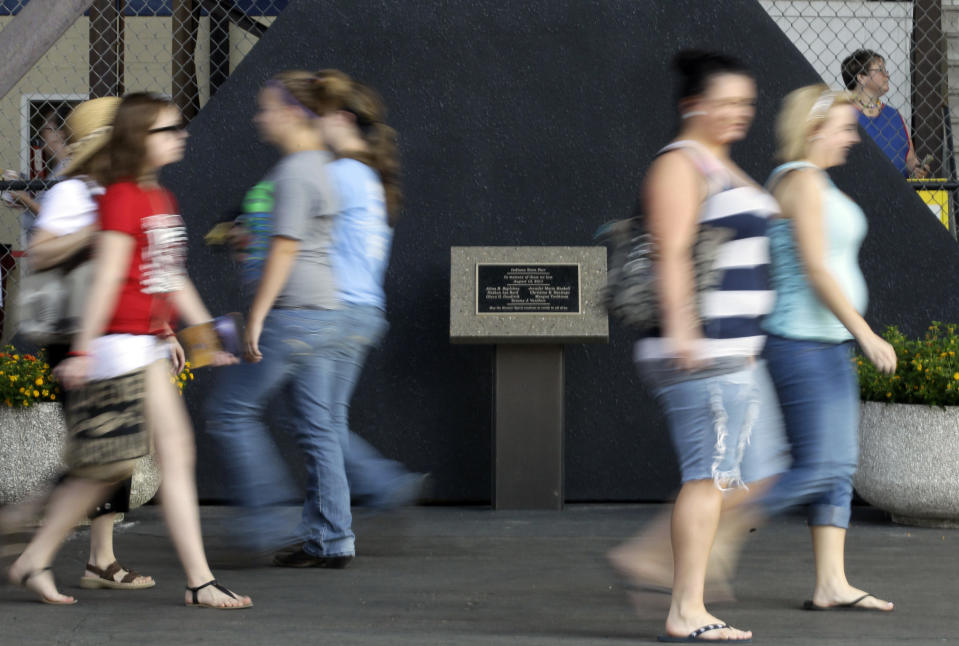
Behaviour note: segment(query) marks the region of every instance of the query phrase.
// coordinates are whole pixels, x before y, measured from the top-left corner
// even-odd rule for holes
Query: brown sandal
[[[80,587],[86,589],[100,589],[133,590],[150,588],[156,585],[155,581],[136,583],[135,581],[140,575],[132,570],[128,570],[120,565],[116,560],[103,570],[90,563],[86,565],[87,570],[97,575],[97,578],[85,576],[80,579]],[[126,570],[127,574],[118,581],[114,578],[116,573]]]

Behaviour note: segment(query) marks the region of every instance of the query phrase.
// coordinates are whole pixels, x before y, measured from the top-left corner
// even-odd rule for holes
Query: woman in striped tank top
[[[758,320],[772,307],[773,295],[767,285],[768,248],[766,234],[767,219],[778,210],[774,200],[728,157],[731,144],[744,138],[755,114],[756,86],[751,74],[740,61],[718,54],[683,52],[674,60],[680,74],[679,108],[682,126],[676,139],[662,150],[648,171],[643,194],[648,229],[657,241],[661,328],[635,344],[635,358],[640,372],[662,406],[680,466],[683,483],[672,511],[671,530],[673,561],[672,600],[662,641],[747,641],[752,633],[735,629],[706,611],[704,589],[710,551],[724,506],[743,500],[745,479],[740,465],[752,428],[775,417],[775,406],[768,406],[769,382],[763,365],[756,360],[765,342]],[[705,224],[731,230],[732,237],[720,247],[715,263],[723,270],[719,285],[697,301],[692,250],[699,228]],[[781,469],[778,465],[769,472],[749,474],[747,480],[773,475]]]
[[[772,514],[796,504],[807,504],[815,558],[816,582],[813,597],[803,605],[808,610],[847,608],[891,611],[894,606],[848,584],[844,566],[844,546],[858,456],[859,387],[851,359],[852,341],[856,340],[866,357],[883,373],[894,373],[897,361],[893,347],[873,332],[863,317],[868,291],[858,264],[859,249],[867,228],[866,216],[854,202],[833,185],[824,169],[845,163],[848,150],[859,141],[856,111],[848,94],[830,91],[824,84],[797,89],[786,97],[777,125],[779,155],[786,163],[775,169],[768,183],[782,207],[782,216],[770,224],[771,278],[777,292],[776,306],[763,324],[770,337],[765,352],[779,397],[793,457],[792,466],[761,501],[764,512]]]

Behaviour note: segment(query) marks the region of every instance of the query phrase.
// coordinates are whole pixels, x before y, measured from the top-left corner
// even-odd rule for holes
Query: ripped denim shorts
[[[682,482],[710,479],[723,491],[744,486],[741,465],[754,427],[761,415],[762,381],[766,368],[762,362],[754,362],[735,371],[661,385],[649,380],[666,417],[672,442],[678,459]]]

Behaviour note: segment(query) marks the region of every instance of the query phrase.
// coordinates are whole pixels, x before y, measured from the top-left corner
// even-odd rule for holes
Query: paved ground
[[[81,529],[62,551],[55,568],[64,589],[81,600],[75,607],[47,607],[11,585],[0,589],[0,645],[32,644],[289,644],[422,646],[445,645],[533,645],[628,644],[650,642],[662,628],[667,598],[650,594],[637,613],[601,557],[607,549],[632,533],[661,508],[657,506],[576,505],[563,512],[496,512],[481,508],[416,508],[401,515],[357,522],[359,557],[347,571],[293,571],[236,559],[223,545],[229,526],[224,508],[203,508],[204,526],[213,567],[224,584],[255,597],[254,609],[223,612],[182,607],[182,577],[155,506],[136,511],[118,528],[117,547],[123,562],[158,579],[156,588],[138,592],[85,591],[77,586],[86,555],[86,531]],[[849,541],[848,571],[852,582],[898,603],[895,613],[808,613],[797,608],[812,588],[812,566],[807,532],[800,516],[788,516],[757,532],[748,547],[736,585],[739,602],[714,606],[714,612],[735,625],[752,629],[757,644],[959,644],[959,609],[956,605],[959,532],[899,527],[871,509],[857,509]]]

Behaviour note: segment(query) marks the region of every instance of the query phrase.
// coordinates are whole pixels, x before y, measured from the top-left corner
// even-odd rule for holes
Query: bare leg
[[[31,537],[33,532],[32,528],[38,524],[44,507],[51,493],[52,489],[46,489],[34,494],[24,500],[0,507],[0,558],[15,557],[22,553]],[[27,536],[28,531],[31,536]]]
[[[810,527],[811,531],[816,571],[816,583],[812,603],[824,607],[848,603],[863,596],[866,592],[853,587],[848,583],[844,569],[844,548],[846,529],[834,526],[823,525]],[[893,603],[869,596],[858,603],[857,607],[886,611],[891,611],[895,608]]]
[[[770,478],[748,484],[749,488],[725,493],[722,498],[722,513],[706,569],[705,598],[712,601],[727,601],[735,598],[730,582],[735,573],[742,547],[749,531],[760,523],[761,518],[749,504],[763,494],[776,478]],[[663,512],[647,525],[640,533],[609,551],[608,558],[613,567],[637,586],[647,588],[651,591],[669,591],[673,584],[673,555],[670,541],[671,523],[671,512]]]
[[[114,524],[117,514],[103,514],[91,520],[90,531],[90,553],[87,563],[95,566],[101,570],[104,570],[117,561],[114,551]],[[152,577],[146,576],[138,576],[131,582],[140,585],[153,583]],[[128,572],[120,569],[113,577],[115,581],[121,581]],[[99,575],[87,569],[84,574],[84,578],[98,579]]]
[[[153,433],[162,480],[161,491],[161,507],[173,543],[184,569],[188,587],[198,587],[214,579],[205,554],[202,538],[195,478],[195,445],[191,424],[181,398],[170,381],[168,365],[164,362],[155,362],[148,367],[146,376],[147,416]],[[250,598],[239,595],[234,600],[211,585],[199,592],[199,602],[228,607],[250,604]],[[192,601],[191,593],[185,592],[185,601]]]
[[[724,623],[706,611],[704,600],[704,587],[708,560],[719,522],[724,496],[711,479],[686,482],[680,490],[673,511],[671,531],[674,560],[674,579],[672,599],[666,623],[666,633],[673,636],[684,636],[701,627],[709,624]],[[708,640],[744,639],[751,637],[751,632],[728,628],[705,633],[699,639]]]
[[[625,542],[611,549],[607,555],[612,566],[621,574],[629,579],[631,583],[641,588],[646,588],[652,591],[669,591],[673,583],[673,556],[670,541],[671,509],[660,513],[637,534]]]
[[[109,493],[110,485],[93,480],[70,478],[56,488],[51,496],[44,521],[26,549],[9,569],[8,576],[11,582],[19,585],[24,577],[49,566],[66,537],[81,519],[101,500]],[[73,601],[73,597],[58,593],[51,572],[43,572],[32,576],[25,583],[26,587],[35,593],[43,600],[58,603],[68,603]]]
[[[748,489],[739,489],[725,494],[723,501],[723,511],[711,553],[707,574],[707,582],[714,581],[728,583],[734,578],[743,547],[750,531],[760,525],[764,520],[757,507],[752,504],[766,492],[779,477],[775,476],[765,479],[748,483]]]

